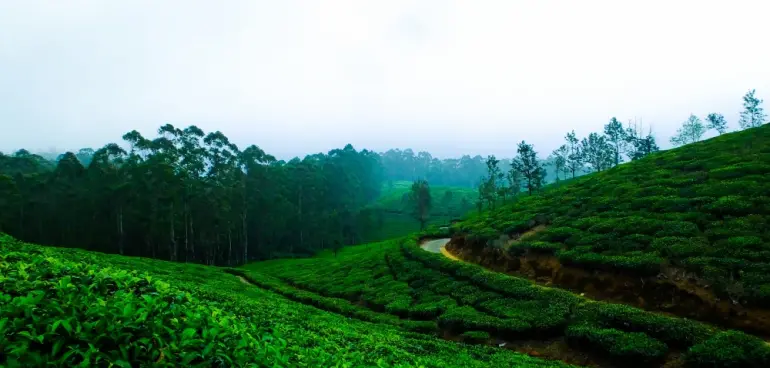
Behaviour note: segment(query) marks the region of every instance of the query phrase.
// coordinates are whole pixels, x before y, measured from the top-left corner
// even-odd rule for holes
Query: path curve
[[[439,253],[450,259],[457,261],[461,260],[446,250],[446,246],[451,239],[449,238],[442,238],[440,239],[435,239],[426,241],[421,244],[421,248],[429,252],[435,253]]]

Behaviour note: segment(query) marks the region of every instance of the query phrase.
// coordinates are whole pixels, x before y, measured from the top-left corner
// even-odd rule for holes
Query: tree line
[[[722,114],[714,112],[705,116],[704,120],[693,114],[685,121],[670,140],[673,145],[678,146],[697,142],[701,140],[707,131],[712,130],[716,131],[720,135],[726,133],[728,129],[728,124],[725,118]],[[755,96],[756,91],[753,89],[747,92],[743,97],[743,109],[740,114],[739,121],[739,128],[746,129],[757,127],[766,123],[767,116],[762,106],[763,100]]]
[[[486,159],[479,155],[472,156],[464,155],[459,158],[448,158],[442,159],[434,157],[428,152],[422,151],[416,153],[411,149],[391,149],[380,154],[386,182],[425,180],[436,186],[448,186],[472,188],[476,188],[487,173],[487,166]],[[547,157],[543,163],[549,170],[546,171],[546,182],[552,182],[556,180],[553,169],[554,161]],[[510,165],[510,160],[502,159],[501,166]]]
[[[556,181],[576,177],[585,173],[598,172],[617,166],[627,160],[635,161],[660,150],[651,128],[645,132],[642,122],[631,121],[625,126],[615,116],[605,125],[602,133],[593,132],[579,140],[574,130],[566,134],[565,143],[552,152],[547,161],[539,161],[534,146],[523,141],[517,145],[517,156],[506,163],[491,155],[486,158],[486,174],[477,186],[479,194],[477,205],[480,212],[484,207],[494,208],[496,203],[518,195],[524,189],[530,195],[541,188],[546,182],[545,178],[549,169],[553,170]],[[727,123],[723,115],[718,113],[709,113],[705,119],[709,123],[705,126],[697,116],[692,115],[670,140],[673,145],[683,145],[699,141],[708,130],[714,130],[721,135],[727,131]],[[766,123],[767,116],[761,106],[763,101],[755,96],[755,90],[751,89],[743,97],[743,110],[740,114],[739,126],[743,129],[754,128]],[[550,164],[551,168],[546,167],[545,162]]]
[[[320,249],[331,249],[359,242],[367,227],[374,226],[371,214],[361,208],[379,196],[382,180],[382,170],[377,153],[367,150],[357,151],[351,146],[284,162],[276,159],[253,144],[242,151],[221,132],[205,133],[195,126],[179,129],[166,124],[159,129],[157,138],[149,139],[134,130],[122,136],[129,149],[112,143],[92,152],[65,153],[54,163],[24,150],[11,155],[0,155],[0,230],[27,241],[43,244],[81,248],[121,254],[209,264],[233,265],[256,259],[297,254],[311,254]]]
[[[133,130],[122,137],[127,150],[114,142],[96,150],[85,148],[50,160],[22,149],[11,155],[0,154],[0,230],[30,242],[181,261],[231,265],[268,257],[302,255],[362,242],[368,232],[382,226],[382,214],[366,206],[378,197],[384,182],[416,177],[410,193],[414,217],[424,228],[433,205],[429,184],[478,188],[477,209],[492,208],[524,192],[532,194],[551,180],[561,180],[612,168],[627,160],[637,160],[659,150],[651,129],[645,131],[642,123],[630,122],[625,127],[613,116],[601,133],[593,132],[579,140],[574,130],[566,134],[564,143],[545,160],[540,160],[534,146],[521,141],[512,159],[464,155],[458,159],[438,159],[425,152],[390,150],[382,154],[367,150],[358,151],[350,145],[322,154],[307,155],[304,159],[278,160],[254,145],[241,150],[219,131],[207,134],[195,126],[180,129],[168,124],[159,128],[156,137],[150,140]],[[709,128],[724,134],[728,124],[720,113],[706,115],[707,126],[693,114],[670,141],[676,145],[698,142]],[[753,89],[745,95],[739,125],[745,129],[764,124],[767,117]]]

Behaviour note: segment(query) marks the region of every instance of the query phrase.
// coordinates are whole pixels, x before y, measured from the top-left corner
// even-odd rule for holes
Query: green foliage
[[[429,217],[433,202],[430,189],[429,184],[426,180],[417,180],[411,185],[409,196],[409,201],[412,207],[412,215],[420,224],[420,230],[424,230]]]
[[[377,225],[364,232],[361,239],[363,243],[382,241],[400,237],[420,231],[420,224],[413,218],[413,207],[409,199],[412,182],[400,181],[393,183],[393,187],[385,186],[383,190],[383,195],[373,203],[366,207],[372,214]],[[448,226],[452,220],[459,219],[472,209],[477,195],[474,189],[459,187],[443,187],[430,185],[431,207],[430,214],[426,223],[427,228],[432,226],[439,227]]]
[[[63,367],[86,366],[131,366],[133,362],[154,362],[154,366],[211,366],[282,365],[287,363],[284,340],[276,338],[266,329],[250,322],[242,315],[235,314],[216,302],[195,297],[147,274],[60,259],[39,248],[10,246],[11,240],[5,237],[0,255],[0,283],[2,306],[0,310],[0,332],[2,336],[3,358],[0,363],[12,366],[35,366],[50,365]]]
[[[461,335],[464,341],[471,343],[483,343],[489,340],[490,336],[488,332],[482,331],[467,331]]]
[[[113,142],[97,150],[84,149],[76,153],[64,153],[47,169],[41,157],[21,151],[11,156],[0,156],[0,175],[5,174],[0,185],[0,198],[12,198],[12,201],[0,201],[0,229],[21,239],[43,244],[83,248],[121,254],[190,262],[225,265],[242,264],[249,260],[270,258],[276,255],[307,255],[323,249],[357,243],[379,225],[373,214],[363,208],[379,197],[382,181],[382,168],[379,155],[367,150],[358,151],[350,145],[322,154],[316,154],[281,162],[254,145],[241,149],[220,132],[206,133],[194,126],[181,129],[168,124],[159,128],[155,138],[146,138],[134,130],[123,136],[128,152]]]
[[[714,330],[706,325],[692,320],[670,317],[648,312],[625,305],[606,303],[592,302],[583,304],[576,310],[576,319],[590,322],[604,327],[620,329],[631,332],[642,332],[673,347],[685,348],[701,342],[713,335]]]
[[[740,114],[739,124],[742,129],[747,129],[761,126],[766,123],[767,116],[764,112],[764,110],[761,106],[763,100],[755,96],[756,91],[752,89],[743,96],[743,103],[744,109]]]
[[[706,127],[698,117],[691,114],[687,121],[682,124],[682,127],[677,130],[677,134],[670,139],[670,142],[675,145],[684,145],[700,141],[706,131]]]
[[[510,253],[517,255],[524,253],[524,251],[529,251],[537,253],[553,254],[560,250],[563,246],[558,243],[547,242],[541,241],[522,241],[513,243],[508,249]]]
[[[530,195],[541,188],[544,183],[545,173],[545,169],[539,161],[533,145],[522,141],[517,145],[517,156],[512,162],[512,169],[520,174],[525,181],[525,185]]]
[[[578,324],[568,327],[565,333],[569,342],[578,345],[587,345],[604,352],[613,358],[628,362],[638,366],[644,363],[650,363],[662,360],[668,350],[667,345],[642,333],[624,332],[616,329],[606,328],[600,328],[595,326]]]
[[[543,223],[532,221],[538,216],[545,219],[546,229],[519,244],[513,243],[511,250],[516,254],[536,248],[553,253],[564,263],[585,268],[624,272],[645,276],[656,276],[662,267],[685,268],[710,285],[719,298],[732,298],[745,306],[770,307],[770,277],[765,276],[770,268],[770,180],[770,126],[721,135],[709,140],[662,152],[657,152],[603,172],[577,178],[561,184],[548,186],[539,195],[519,198],[514,202],[482,213],[473,213],[453,227],[453,236],[465,237],[466,241],[481,244],[502,234],[514,236]],[[735,298],[735,289],[742,290],[740,298]]]
[[[686,361],[690,366],[697,367],[707,367],[736,368],[740,367],[751,368],[767,367],[770,363],[770,352],[763,340],[739,332],[733,331],[721,332],[710,339],[692,347],[685,356]]]
[[[727,122],[722,114],[714,113],[710,113],[706,118],[706,122],[708,120],[707,129],[712,129],[717,131],[720,135],[725,133],[727,129]]]
[[[265,285],[264,289],[241,281],[219,268],[87,252],[75,249],[41,247],[20,242],[0,234],[0,365],[9,367],[22,366],[74,367],[78,366],[231,367],[314,367],[325,366],[348,367],[486,367],[491,366],[568,367],[559,362],[541,360],[501,349],[480,345],[463,345],[438,339],[434,336],[436,321],[401,320],[391,315],[373,312],[344,300],[335,300],[297,289],[266,275],[246,272]],[[308,297],[301,302],[289,300],[275,292]],[[239,269],[226,269],[234,273],[245,272]]]
[[[624,362],[633,361],[642,366],[657,366],[669,351],[669,347],[690,352],[694,359],[700,359],[701,352],[689,349],[710,339],[720,331],[696,321],[665,316],[622,305],[589,301],[564,290],[541,287],[527,280],[489,271],[477,265],[453,261],[441,255],[424,251],[416,245],[417,235],[404,239],[346,248],[336,255],[323,254],[315,258],[267,261],[251,264],[239,269],[261,286],[268,281],[281,287],[265,286],[291,298],[293,294],[309,295],[302,302],[334,313],[417,332],[431,333],[439,329],[459,336],[465,341],[474,344],[488,342],[493,339],[514,340],[564,338],[576,349],[595,352],[603,357]],[[640,244],[652,243],[652,236],[630,236]],[[557,230],[556,234],[565,233],[580,236],[581,232]],[[326,304],[329,299],[334,300],[334,304]],[[533,237],[545,236],[546,231]]]

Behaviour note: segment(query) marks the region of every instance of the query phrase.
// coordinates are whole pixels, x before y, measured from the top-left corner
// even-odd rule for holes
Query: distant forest
[[[33,243],[207,264],[234,265],[265,258],[309,255],[319,251],[359,243],[384,226],[381,206],[372,206],[384,189],[392,190],[395,181],[414,181],[411,198],[416,200],[411,214],[424,225],[431,208],[430,186],[444,188],[436,205],[453,203],[447,187],[478,188],[475,207],[479,210],[510,200],[521,193],[532,194],[548,183],[611,168],[627,160],[636,160],[659,150],[654,135],[636,123],[624,126],[613,117],[602,131],[579,139],[573,131],[566,134],[564,143],[543,160],[533,146],[522,141],[512,150],[510,158],[468,156],[446,159],[433,158],[430,153],[395,149],[379,153],[350,146],[283,162],[254,145],[240,149],[219,131],[206,133],[194,125],[181,129],[168,124],[159,128],[156,137],[146,138],[134,130],[122,136],[123,144],[110,143],[96,150],[87,148],[46,158],[23,149],[8,155],[0,153],[0,231]],[[723,135],[728,128],[723,115],[710,112],[704,121],[692,114],[670,140],[676,146],[700,141],[709,129]],[[752,89],[744,97],[739,127],[746,129],[765,124],[766,115]]]

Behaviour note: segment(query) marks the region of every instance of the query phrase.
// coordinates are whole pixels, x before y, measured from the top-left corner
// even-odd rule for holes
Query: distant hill
[[[408,198],[412,182],[406,181],[396,181],[383,186],[381,197],[367,208],[374,218],[375,225],[365,238],[365,242],[379,241],[407,235],[419,231],[419,222],[412,217],[412,208]],[[475,204],[478,195],[475,189],[459,187],[430,186],[433,205],[430,214],[429,225],[441,225],[448,224],[451,220],[461,218],[471,210],[475,208]]]
[[[578,178],[490,211],[475,214],[453,227],[453,239],[446,248],[463,259],[498,270],[583,293],[597,299],[615,301],[703,320],[770,336],[770,126],[766,126],[728,134],[663,152],[598,173]]]

